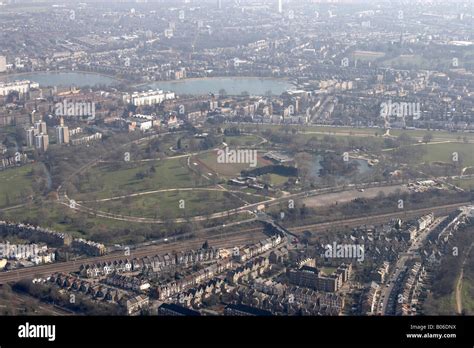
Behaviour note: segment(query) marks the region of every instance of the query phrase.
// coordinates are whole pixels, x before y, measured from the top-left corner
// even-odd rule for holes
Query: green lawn
[[[24,166],[7,169],[3,171],[0,171],[0,207],[13,206],[24,202],[28,196],[32,194],[33,190],[32,188],[33,180],[32,171],[34,164],[29,164]]]
[[[235,197],[221,191],[172,191],[120,199],[111,201],[89,203],[85,206],[98,209],[105,212],[129,216],[159,219],[170,218],[176,218],[209,214],[235,208],[243,205],[244,203]],[[185,204],[180,206],[181,202]]]
[[[218,156],[217,151],[210,152],[204,153],[197,156],[198,162],[196,162],[196,158],[191,158],[191,163],[194,167],[194,163],[198,163],[199,170],[205,174],[210,171],[217,173],[221,176],[223,176],[227,178],[231,178],[240,175],[241,171],[248,169],[253,169],[249,164],[239,163],[217,163]],[[257,159],[257,163],[256,167],[259,167],[272,164],[271,162],[262,158],[263,153],[258,153]]]
[[[474,166],[474,144],[456,143],[445,143],[443,144],[433,144],[421,145],[426,149],[426,153],[423,157],[423,161],[429,163],[436,162],[453,163],[453,153],[458,153],[458,159],[463,166]]]
[[[472,278],[464,276],[462,287],[462,292],[461,296],[462,306],[467,315],[474,315],[474,281]]]
[[[230,148],[231,147],[247,147],[251,148],[252,146],[257,144],[261,142],[262,140],[258,137],[254,135],[250,135],[230,136],[226,135],[225,137],[224,135],[224,140]]]
[[[292,134],[290,129],[294,129],[298,130],[298,137],[302,136],[310,138],[312,135],[317,137],[326,134],[335,136],[340,135],[345,137],[353,135],[354,136],[364,136],[371,137],[376,135],[381,136],[384,132],[384,128],[364,128],[342,127],[314,126],[298,126],[296,125],[288,126],[265,124],[266,125],[244,126],[244,129],[249,132],[257,130],[261,132],[267,129],[275,131],[283,131],[288,128],[288,134]],[[467,133],[440,131],[429,131],[433,136],[432,141],[457,141],[461,142],[463,137],[465,137],[470,141],[474,141],[474,133]],[[421,140],[428,132],[427,130],[409,129],[404,130],[400,129],[395,130],[393,129],[389,131],[391,135],[396,137],[404,133],[416,139]]]
[[[403,65],[408,64],[419,66],[423,66],[430,63],[430,61],[425,59],[422,57],[418,55],[400,55],[400,56],[389,59],[384,60],[382,64],[382,65],[387,66],[399,66]]]
[[[86,200],[108,198],[133,193],[163,189],[170,188],[175,188],[192,187],[199,183],[199,177],[188,169],[186,162],[186,158],[178,159],[167,159],[163,161],[102,163],[92,169],[80,178],[80,184],[78,185],[78,194],[70,195],[77,200]],[[136,176],[141,172],[146,172],[150,172],[149,176],[142,178]],[[155,173],[151,172],[151,167],[155,167]]]
[[[408,66],[413,66],[420,69],[432,69],[436,67],[442,66],[448,68],[452,67],[452,59],[448,56],[439,60],[435,61],[424,57],[420,55],[400,55],[400,56],[384,60],[379,64],[383,66],[388,66],[396,68],[404,68]]]
[[[449,182],[465,190],[474,190],[474,178],[470,179],[464,179],[450,180]]]
[[[360,61],[374,61],[385,56],[385,52],[367,51],[354,51],[352,54],[353,59],[356,59]]]
[[[288,177],[283,176],[276,174],[269,174],[270,177],[270,181],[271,185],[276,186],[280,186],[284,184],[288,181]]]
[[[5,219],[13,221],[28,222],[45,227],[51,228],[56,231],[69,233],[75,237],[83,237],[95,240],[110,239],[117,243],[123,238],[127,238],[132,231],[140,230],[144,225],[139,223],[127,222],[97,217],[79,212],[50,201],[48,202],[42,202],[38,204],[28,204],[25,209],[20,209],[10,210],[1,214]],[[159,228],[155,227],[156,231]],[[116,242],[114,238],[117,238]]]
[[[465,137],[470,141],[474,141],[474,133],[459,133],[440,131],[414,130],[406,130],[396,129],[398,130],[390,129],[390,135],[397,137],[404,133],[420,141],[427,133],[431,133],[433,137],[432,141],[457,141],[461,142],[463,137]],[[338,127],[309,127],[303,131],[305,136],[314,132],[317,137],[317,133],[325,133],[333,135],[343,134],[346,136],[354,135],[353,136],[383,136],[384,130],[380,128],[360,128]]]
[[[173,227],[167,224],[149,224],[138,222],[123,221],[95,216],[77,211],[51,201],[44,201],[37,204],[28,204],[25,208],[21,208],[7,211],[0,213],[1,219],[22,222],[27,222],[50,228],[56,231],[66,232],[75,237],[79,237],[101,242],[110,245],[118,243],[132,244],[142,242],[148,239],[155,239],[173,235],[174,228],[178,228],[184,224],[172,224]],[[220,225],[251,218],[249,214],[239,214],[219,219],[212,220],[212,224]],[[170,199],[174,208],[175,199]],[[193,204],[193,202],[188,202],[185,204]],[[205,223],[200,223],[203,227]]]

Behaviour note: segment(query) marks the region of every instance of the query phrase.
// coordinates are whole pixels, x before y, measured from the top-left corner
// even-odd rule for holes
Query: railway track
[[[115,252],[104,256],[94,257],[60,263],[56,263],[0,273],[0,284],[16,281],[27,278],[46,276],[56,272],[62,272],[67,273],[77,271],[81,264],[89,264],[103,262],[109,262],[126,258],[140,258],[174,251],[187,250],[200,247],[205,240],[208,240],[213,246],[218,248],[225,247],[231,247],[263,239],[262,228],[251,228],[244,230],[239,230],[212,236],[200,237],[194,240],[179,241],[168,244],[163,244],[140,248],[141,249],[130,250],[130,255],[125,256],[122,252]],[[413,210],[382,214],[374,216],[367,216],[337,221],[320,223],[293,227],[289,227],[288,230],[297,234],[309,230],[313,232],[320,232],[339,227],[354,227],[369,224],[373,224],[382,223],[392,218],[397,218],[407,219],[433,212],[435,214],[446,214],[471,202],[460,202],[462,203],[449,204],[436,207],[424,208]]]
[[[388,213],[370,217],[371,216],[366,216],[362,217],[330,222],[319,223],[301,226],[292,227],[288,227],[288,230],[295,233],[300,233],[304,231],[309,230],[316,232],[327,230],[328,228],[341,227],[351,227],[363,225],[368,223],[373,224],[381,223],[389,219],[394,218],[408,219],[416,217],[416,216],[428,214],[432,212],[437,215],[442,214],[448,214],[458,208],[471,202],[454,203],[437,207],[423,208],[410,211],[403,211],[392,213]]]
[[[317,223],[298,226],[284,226],[291,232],[297,234],[309,230],[312,232],[321,232],[331,228],[344,227],[354,227],[366,224],[373,224],[382,223],[392,218],[410,219],[418,216],[428,214],[432,212],[435,214],[448,214],[458,208],[471,203],[472,202],[464,202],[458,203],[435,207],[415,209],[409,212],[405,211],[384,214],[373,216],[367,216],[342,220]],[[253,228],[240,231],[245,233],[258,231],[262,229],[256,228]]]
[[[125,259],[142,258],[148,256],[153,256],[157,254],[163,254],[168,252],[193,249],[202,245],[204,239],[198,239],[194,240],[184,241],[148,247],[136,250],[130,250],[130,255],[126,255],[121,252],[115,252],[111,254],[103,256],[87,258],[71,261],[50,264],[16,270],[8,272],[0,273],[0,284],[16,281],[27,278],[41,277],[49,275],[56,272],[62,272],[66,273],[78,271],[81,264],[90,264],[102,262],[111,262],[117,260]],[[244,234],[243,236],[241,231],[236,231],[231,234],[229,233],[206,238],[214,247],[218,248],[231,247],[242,244],[242,245],[254,240],[256,241],[264,238],[264,234]]]

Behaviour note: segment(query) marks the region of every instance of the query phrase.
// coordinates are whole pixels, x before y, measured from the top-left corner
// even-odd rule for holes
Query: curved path
[[[462,314],[462,285],[464,274],[464,268],[468,259],[469,259],[470,252],[474,243],[472,243],[467,251],[467,252],[462,265],[460,275],[457,282],[456,289],[456,296],[455,294],[456,302],[456,310],[458,314]]]
[[[160,193],[167,192],[192,191],[214,191],[223,192],[236,193],[240,193],[251,196],[260,197],[266,198],[266,196],[252,193],[238,191],[232,190],[228,190],[219,186],[222,188],[181,188],[165,189],[149,191],[142,192],[119,196],[115,196],[113,197],[94,200],[82,201],[76,201],[76,203],[87,203],[94,202],[94,203],[111,201],[116,200],[122,199],[130,197],[134,197],[147,195]]]
[[[61,197],[60,192],[65,183],[63,183],[57,188],[58,198],[57,202],[72,209],[86,213],[90,215],[122,221],[157,224],[162,224],[166,220],[129,216],[105,212],[100,210],[87,207],[83,203],[96,202],[103,202],[117,200],[129,197],[135,197],[164,192],[195,191],[216,191],[227,192],[244,204],[240,207],[207,215],[195,216],[188,218],[177,218],[172,221],[178,223],[190,221],[204,221],[210,219],[215,219],[243,213],[254,214],[252,210],[254,210],[261,204],[267,204],[277,200],[273,198],[252,204],[236,194],[238,193],[265,199],[267,196],[252,193],[248,193],[234,190],[230,190],[221,185],[217,185],[218,188],[178,188],[157,190],[118,196],[102,199],[87,201],[76,201],[68,197],[66,191]],[[220,146],[215,148],[186,154],[163,158],[149,159],[143,159],[129,162],[143,162],[158,161],[170,159],[187,158],[187,165],[190,170],[194,171],[189,162],[193,156],[197,156],[201,154],[219,150]],[[88,163],[69,176],[65,182],[69,180],[74,176],[79,174],[100,163],[113,163],[122,161],[106,161],[99,158]],[[136,140],[121,146],[122,147],[133,143],[137,144],[165,134],[176,134],[174,133],[168,133],[158,134]],[[264,137],[257,135],[261,141],[251,146],[256,147],[269,142]],[[202,173],[200,173],[206,180],[211,181],[209,177]],[[254,134],[242,133],[244,135],[252,135]],[[215,173],[216,177],[219,174]]]

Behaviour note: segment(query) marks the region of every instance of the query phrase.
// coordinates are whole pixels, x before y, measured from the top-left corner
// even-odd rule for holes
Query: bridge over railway
[[[56,272],[62,272],[66,273],[79,271],[80,265],[101,262],[112,262],[116,260],[121,260],[124,256],[123,252],[114,252],[103,256],[87,258],[63,262],[59,262],[14,270],[7,272],[0,272],[0,285],[10,282],[14,282],[23,279],[46,276]],[[393,213],[381,214],[328,222],[303,225],[304,226],[291,227],[292,232],[278,224],[272,217],[262,212],[258,212],[255,219],[271,226],[289,239],[298,238],[298,234],[308,229],[315,231],[325,231],[331,228],[355,226],[367,224],[381,223],[391,218],[400,217],[400,212]],[[131,254],[130,258],[138,258],[148,256],[153,256],[159,253],[164,253],[176,250],[187,249],[200,246],[206,240],[213,240],[207,236],[206,238],[199,238],[183,243],[183,241],[178,241],[168,244],[159,244],[146,246],[131,250]],[[409,213],[402,214],[402,217],[407,218],[422,215],[433,212],[436,215],[448,214],[463,206],[472,205],[472,201],[456,203],[414,210]],[[238,230],[232,234],[228,234],[226,240],[220,240],[212,241],[212,245],[216,247],[229,247],[248,242],[254,235],[254,229],[246,230],[244,235]]]
[[[290,237],[297,238],[298,238],[296,234],[293,233],[276,222],[272,217],[267,214],[263,212],[258,212],[256,218],[256,220],[260,221],[266,224],[271,226],[278,232],[283,236],[290,238]]]

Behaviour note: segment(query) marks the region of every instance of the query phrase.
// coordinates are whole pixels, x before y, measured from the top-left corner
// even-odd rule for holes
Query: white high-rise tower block
[[[283,0],[278,0],[278,12],[281,13],[283,12]]]

